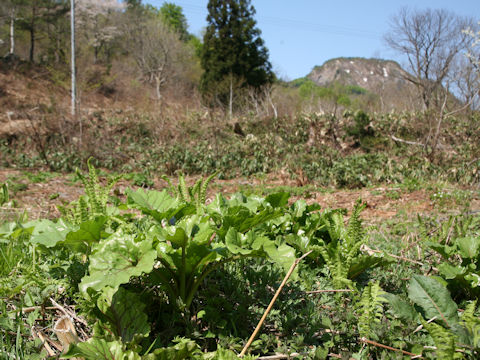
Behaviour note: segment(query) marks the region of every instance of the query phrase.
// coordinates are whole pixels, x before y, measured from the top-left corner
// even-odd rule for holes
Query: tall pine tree
[[[224,105],[229,105],[231,111],[234,98],[234,92],[238,93],[240,89],[252,88],[259,91],[262,86],[272,82],[274,78],[268,58],[268,52],[260,35],[260,31],[256,26],[256,22],[253,17],[255,13],[254,7],[250,4],[250,0],[209,0],[207,21],[208,23],[204,37],[204,44],[201,56],[201,64],[204,70],[201,81],[200,88],[205,98],[209,100],[211,105],[219,102]]]

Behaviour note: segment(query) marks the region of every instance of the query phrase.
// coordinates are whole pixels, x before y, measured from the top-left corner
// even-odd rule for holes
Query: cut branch
[[[295,260],[295,261],[290,268],[276,292],[270,303],[264,313],[257,326],[249,339],[247,343],[242,350],[239,357],[243,357],[258,333],[263,323],[278,297],[284,286],[293,272],[300,261],[310,254],[314,250],[311,250],[299,258]]]

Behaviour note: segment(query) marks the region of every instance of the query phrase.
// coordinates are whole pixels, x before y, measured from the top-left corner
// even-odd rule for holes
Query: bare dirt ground
[[[313,184],[308,184],[303,187],[297,187],[297,182],[280,175],[271,174],[261,179],[253,178],[248,179],[244,178],[225,180],[214,180],[209,187],[209,197],[213,197],[216,192],[221,192],[227,195],[237,191],[258,192],[267,192],[277,188],[295,190],[291,200],[305,198],[308,203],[318,203],[324,208],[344,208],[351,210],[357,198],[362,198],[368,205],[362,213],[362,217],[369,222],[374,223],[392,218],[400,214],[412,217],[417,215],[438,214],[456,214],[462,211],[480,211],[480,189],[472,187],[445,188],[440,191],[448,195],[441,201],[436,200],[434,194],[440,190],[423,188],[410,191],[390,185],[350,190],[339,190],[317,187]],[[55,174],[40,182],[32,181],[31,176],[36,172],[11,169],[0,169],[0,185],[9,180],[11,191],[10,197],[15,201],[14,206],[0,207],[0,219],[8,217],[26,211],[30,219],[39,218],[54,218],[60,215],[57,207],[75,200],[84,193],[82,183],[75,180],[72,174]],[[127,187],[131,187],[130,181],[120,180],[115,187],[117,194],[122,195]],[[155,179],[154,189],[160,190],[167,185],[162,179]],[[187,178],[187,183],[192,184],[197,178]],[[30,178],[25,175],[30,173]]]

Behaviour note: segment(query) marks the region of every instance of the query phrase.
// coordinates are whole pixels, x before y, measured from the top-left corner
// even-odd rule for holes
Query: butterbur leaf
[[[74,251],[86,253],[93,243],[99,242],[102,237],[102,231],[106,222],[107,218],[102,216],[95,219],[84,222],[80,224],[80,228],[76,231],[69,232],[66,236],[65,241],[62,243]]]
[[[60,220],[56,223],[52,221],[44,219],[46,220],[41,220],[35,224],[34,231],[33,229],[31,240],[32,243],[40,244],[48,248],[54,247],[60,242],[64,241],[67,235],[72,229],[71,227],[64,223]]]
[[[136,243],[134,236],[117,232],[102,243],[90,257],[89,275],[83,278],[79,286],[80,291],[86,294],[88,288],[98,291],[104,287],[109,286],[116,290],[120,285],[128,282],[131,277],[140,275],[143,273],[148,273],[152,270],[157,253],[153,247],[151,239],[145,239]]]
[[[188,241],[188,239],[187,235],[183,229],[181,228],[176,228],[174,234],[172,235],[167,235],[165,240],[169,241],[177,247],[185,247]]]
[[[67,352],[60,357],[67,359],[69,358],[80,357],[86,360],[141,360],[141,356],[133,351],[125,349],[123,344],[117,341],[107,342],[106,340],[99,338],[92,338],[87,341],[70,346]]]
[[[264,247],[264,248],[268,255],[268,257],[283,268],[285,272],[289,272],[288,271],[296,259],[295,254],[295,250],[291,247],[285,244],[283,244],[277,247],[272,243],[273,247]]]
[[[253,212],[244,206],[240,205],[229,208],[226,214],[221,218],[222,222],[222,226],[217,231],[217,235],[224,239],[229,229],[233,227],[236,230],[241,233],[245,233],[256,226],[269,220],[276,218],[282,214],[280,210],[274,210],[270,208],[264,209],[258,212]]]
[[[465,272],[466,268],[459,266],[454,266],[450,264],[445,262],[446,263],[441,263],[438,267],[440,274],[444,276],[447,279],[454,279],[458,276],[462,276]]]
[[[456,243],[460,252],[460,255],[464,258],[472,259],[477,257],[479,254],[480,241],[480,237],[463,237],[465,238],[460,238],[456,240]]]
[[[234,254],[249,255],[252,251],[251,246],[253,242],[253,233],[249,232],[248,234],[242,234],[237,231],[233,228],[230,228],[227,233],[225,240],[226,245],[228,250]]]
[[[287,205],[290,194],[287,192],[278,192],[280,193],[275,193],[268,195],[265,199],[265,201],[269,203],[272,207],[276,208],[279,207],[283,207]]]
[[[113,288],[105,288],[101,295],[97,301],[97,306],[104,316],[103,326],[107,326],[114,335],[121,338],[124,343],[132,341],[135,335],[140,335],[144,337],[148,336],[150,329],[147,316],[144,312],[145,304],[139,300],[138,295],[128,291],[120,287],[115,293]]]
[[[426,244],[431,248],[437,252],[445,259],[447,259],[456,252],[456,246],[453,246],[445,245],[437,243],[427,242]]]
[[[292,208],[292,216],[295,218],[299,218],[303,217],[303,216],[307,210],[307,204],[305,200],[301,199],[292,204],[291,210]]]
[[[409,298],[422,309],[427,320],[436,317],[438,321],[442,321],[449,328],[458,322],[457,306],[452,299],[448,290],[441,284],[433,278],[414,274],[410,281],[410,285],[408,291]]]
[[[168,234],[165,239],[181,247],[186,245],[189,239],[193,240],[197,243],[202,244],[209,242],[210,238],[214,231],[211,228],[208,217],[202,217],[197,215],[193,215],[182,219],[173,226],[163,229],[164,233]]]
[[[151,216],[160,223],[163,220],[169,220],[175,217],[176,221],[184,216],[195,213],[196,210],[194,205],[183,203],[176,199],[170,196],[166,190],[160,192],[151,190],[147,191],[140,189],[134,192],[134,191],[130,189],[126,191],[130,204],[133,204],[140,209],[143,213]]]

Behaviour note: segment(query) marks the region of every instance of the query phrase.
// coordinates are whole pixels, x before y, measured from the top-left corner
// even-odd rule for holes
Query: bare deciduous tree
[[[472,25],[473,20],[458,16],[448,11],[439,9],[431,10],[413,11],[403,7],[398,14],[391,19],[391,31],[385,35],[385,40],[388,46],[406,57],[410,73],[405,78],[417,87],[426,109],[441,106],[443,99],[442,88],[449,79],[457,56],[460,56],[462,51],[466,49],[468,42],[468,35],[461,31]]]
[[[467,53],[467,56],[479,75],[480,77],[480,30],[476,31],[473,28],[469,27],[462,31],[469,37],[470,41],[470,46]],[[478,24],[480,27],[480,22]]]
[[[126,7],[124,3],[120,3],[116,0],[77,0],[76,4],[77,10],[77,25],[79,31],[87,41],[88,44],[94,48],[94,63],[96,63],[98,59],[100,51],[105,48],[114,40],[117,35],[120,35],[120,31],[116,25],[112,22],[112,14],[113,14],[122,10]]]
[[[156,93],[157,100],[161,100],[161,89],[168,81],[173,79],[183,71],[183,67],[188,66],[189,59],[192,59],[192,50],[181,41],[178,34],[174,32],[167,26],[163,23],[159,17],[149,17],[144,21],[129,21],[124,25],[125,41],[125,49],[132,55],[144,81],[154,85]]]
[[[459,90],[465,85],[466,76],[460,77],[461,73],[458,65],[463,66],[459,60],[468,47],[469,37],[463,30],[472,27],[474,23],[472,19],[458,16],[451,12],[441,9],[414,11],[404,8],[391,20],[391,32],[385,35],[385,40],[388,46],[405,56],[407,60],[410,73],[405,75],[406,80],[415,85],[423,102],[426,133],[423,142],[423,146],[429,158],[433,160],[439,147],[442,127],[445,120],[451,116],[469,107],[471,103],[463,103],[452,94],[452,89]],[[471,96],[468,101],[473,101]]]

